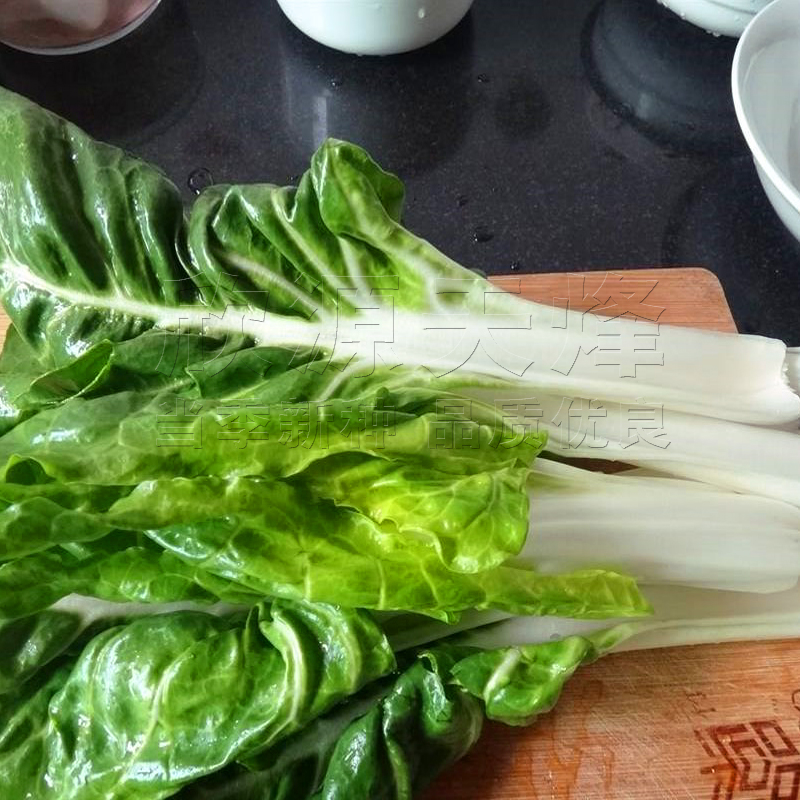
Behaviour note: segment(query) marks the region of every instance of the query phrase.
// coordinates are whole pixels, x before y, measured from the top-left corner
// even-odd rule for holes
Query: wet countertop
[[[800,345],[800,246],[782,226],[763,193],[735,119],[729,87],[735,41],[712,36],[685,23],[652,0],[478,0],[465,20],[443,40],[415,53],[383,59],[347,56],[318,45],[292,27],[273,0],[165,0],[151,19],[131,36],[102,50],[77,56],[43,58],[0,47],[0,82],[71,118],[97,137],[119,144],[160,165],[192,198],[192,187],[208,182],[291,182],[304,170],[315,147],[328,135],[365,145],[379,163],[402,176],[408,188],[406,223],[463,264],[489,273],[573,271],[664,266],[705,266],[720,277],[741,331],[774,335]]]

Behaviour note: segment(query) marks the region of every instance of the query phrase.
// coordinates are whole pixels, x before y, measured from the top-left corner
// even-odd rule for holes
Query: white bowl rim
[[[733,38],[740,37],[747,25],[758,12],[767,4],[770,0],[659,0],[662,4],[687,22],[716,35],[723,35]]]
[[[323,4],[328,5],[336,4],[340,5],[361,6],[372,8],[377,5],[416,5],[425,4],[425,0],[278,0],[279,5],[302,6],[316,5],[318,6]],[[430,3],[436,4],[442,0],[429,0]]]
[[[758,29],[771,15],[780,13],[785,5],[798,9],[798,23],[800,27],[800,6],[796,0],[773,0],[754,17],[745,30],[740,39],[735,51],[732,68],[732,90],[735,112],[741,129],[757,165],[788,203],[800,214],[800,191],[775,163],[761,142],[745,111],[743,96],[744,70],[749,64],[743,64],[743,54]]]
[[[758,12],[753,12],[752,7],[748,8],[747,5],[746,0],[705,0],[706,4],[718,7],[726,11],[739,12],[751,16],[755,16]]]

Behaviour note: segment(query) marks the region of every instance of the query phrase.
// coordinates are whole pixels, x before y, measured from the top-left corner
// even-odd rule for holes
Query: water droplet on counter
[[[465,207],[469,202],[469,198],[463,194],[459,194],[456,199],[458,207]]]
[[[427,12],[425,7],[420,7],[418,11],[418,16],[420,20],[425,19]]]
[[[494,233],[484,226],[479,226],[474,230],[473,237],[474,242],[481,244],[489,242],[494,238]]]
[[[205,189],[212,185],[214,181],[212,174],[207,168],[202,167],[194,170],[188,175],[187,184],[189,189],[198,195]]]
[[[299,180],[301,175],[297,174],[292,174],[294,175],[289,176],[288,182],[291,184],[296,184]]]
[[[510,270],[513,271],[518,271],[521,269],[522,265],[520,261],[519,261],[514,260],[510,265]]]
[[[477,75],[477,79],[479,83],[489,83],[491,82],[491,78],[487,75],[483,73]]]
[[[340,78],[334,78],[330,80],[330,86],[335,89],[338,88],[342,86],[343,82]]]

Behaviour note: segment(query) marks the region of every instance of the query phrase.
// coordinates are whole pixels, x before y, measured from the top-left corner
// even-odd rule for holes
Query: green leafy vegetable
[[[180,800],[282,800],[308,798],[360,800],[409,800],[442,770],[463,756],[478,741],[484,717],[479,701],[452,684],[449,671],[460,651],[444,647],[423,654],[394,679],[377,683],[293,737],[247,762],[247,770],[241,766],[229,768],[183,791]]]
[[[587,359],[609,326],[596,317],[568,311],[554,324],[551,308],[525,302],[459,266],[402,227],[403,185],[352,144],[324,142],[297,186],[214,186],[185,214],[178,190],[156,169],[106,144],[20,97],[0,89],[0,299],[12,321],[0,361],[0,795],[17,800],[158,800],[178,794],[187,800],[408,800],[476,742],[484,716],[518,726],[551,709],[573,671],[625,640],[663,643],[797,628],[795,595],[763,612],[703,593],[659,596],[669,610],[651,623],[617,621],[651,612],[634,578],[765,592],[794,581],[799,571],[795,504],[797,444],[789,434],[749,426],[797,420],[800,401],[785,379],[786,348],[779,341],[660,329],[664,359],[623,380],[615,365]],[[658,400],[681,423],[677,451],[652,461],[660,469],[775,498],[738,497],[678,481],[636,476],[591,478],[557,464],[530,472],[548,439],[505,406],[505,399],[533,393],[542,400],[551,449],[573,435],[555,420],[563,396],[605,399],[613,412],[583,444],[592,447],[605,435],[616,453],[624,403]],[[652,499],[682,518],[678,532],[654,525],[632,545],[630,514],[643,519]],[[751,528],[766,515],[772,548],[743,559]],[[696,414],[718,417],[706,431],[724,431],[730,447],[714,447]],[[670,552],[677,535],[696,546],[692,564]],[[393,650],[448,639],[404,656],[397,674]],[[616,320],[614,336],[638,336],[636,322]],[[724,532],[729,547],[723,558],[712,542]]]
[[[398,179],[380,169],[360,147],[333,140],[323,143],[296,189],[266,185],[211,187],[194,204],[187,227],[177,190],[160,172],[118,150],[92,141],[84,132],[21,97],[2,90],[0,108],[0,295],[20,337],[37,353],[43,375],[83,356],[93,346],[118,345],[156,328],[235,339],[241,348],[253,343],[300,353],[299,367],[310,360],[333,365],[329,396],[339,395],[338,385],[401,367],[406,381],[429,383],[437,375],[442,386],[499,385],[626,402],[654,397],[670,407],[724,418],[770,424],[798,419],[800,400],[784,379],[785,345],[775,341],[661,327],[659,341],[665,359],[632,379],[621,377],[619,367],[578,358],[596,348],[599,321],[593,316],[572,312],[554,326],[551,308],[522,301],[455,263],[400,225],[404,189]],[[83,365],[75,387],[92,387],[114,368],[97,353],[93,377]],[[614,334],[639,335],[641,326],[624,319],[615,322]]]
[[[21,686],[67,650],[83,631],[84,626],[78,615],[56,610],[49,610],[28,617],[0,624],[0,638],[4,644],[0,656],[0,708],[11,702]]]
[[[650,607],[629,577],[591,569],[563,575],[540,575],[530,568],[488,567],[473,573],[459,573],[447,568],[434,547],[391,526],[382,526],[363,514],[314,498],[302,486],[256,478],[181,478],[144,482],[98,517],[111,528],[122,528],[94,541],[69,543],[0,564],[0,617],[30,614],[73,592],[110,600],[161,603],[175,601],[248,603],[263,595],[337,603],[365,608],[410,610],[450,620],[469,608],[498,608],[513,613],[559,614],[577,617],[617,617],[646,615]],[[345,569],[349,580],[340,580]]]
[[[221,601],[237,604],[251,604],[263,594],[194,566],[164,550],[142,536],[117,531],[94,543],[60,547],[0,564],[0,618],[15,619],[35,613],[72,594],[90,596],[110,601],[159,604],[177,602],[191,602],[206,606]]]
[[[574,637],[533,646],[484,651],[457,645],[442,645],[421,652],[397,679],[378,682],[293,737],[242,765],[232,766],[182,791],[180,800],[375,800],[410,800],[440,773],[478,743],[484,716],[513,725],[527,725],[554,706],[566,682],[580,666],[595,659],[620,639],[619,635],[603,632],[591,638]]]
[[[523,645],[496,650],[485,650],[466,657],[453,666],[452,672],[455,683],[483,701],[487,718],[510,725],[525,726],[531,724],[536,717],[552,709],[557,702],[564,685],[581,665],[594,661],[622,637],[600,633],[596,638],[575,636],[541,644]]]
[[[21,699],[12,715],[39,731],[16,748],[9,742],[10,754],[0,762],[0,786],[3,796],[91,800],[110,797],[166,798],[190,781],[213,772],[237,758],[255,755],[299,730],[335,704],[393,668],[395,660],[380,630],[362,613],[331,607],[278,603],[257,605],[244,621],[187,611],[144,618],[104,631],[91,640],[68,672],[59,668],[50,681]]]
[[[412,610],[450,620],[468,608],[498,608],[511,612],[598,617],[640,615],[650,610],[630,578],[596,570],[544,577],[529,569],[507,568],[501,563],[520,549],[528,533],[528,501],[524,488],[530,462],[543,444],[534,438],[521,448],[507,449],[498,444],[496,418],[488,408],[477,421],[455,413],[435,414],[437,397],[418,392],[406,396],[383,391],[376,400],[395,409],[397,422],[390,432],[375,428],[349,403],[307,404],[307,427],[285,431],[282,419],[266,418],[260,438],[243,449],[224,439],[220,403],[211,402],[187,420],[191,437],[197,434],[198,449],[158,437],[164,394],[119,393],[91,400],[76,398],[21,423],[0,440],[6,482],[0,493],[17,502],[6,511],[42,504],[53,519],[39,526],[39,538],[24,538],[25,525],[19,525],[26,550],[8,550],[8,562],[0,565],[0,612],[26,614],[43,608],[68,593],[88,594],[105,599],[157,603],[186,600],[209,603],[266,595],[370,608]],[[52,571],[60,579],[43,582],[36,578]],[[77,530],[59,521],[77,519]],[[145,533],[147,543],[126,531]]]
[[[184,212],[179,192],[159,171],[113,147],[96,142],[76,127],[23,98],[3,90],[0,106],[1,173],[0,190],[0,249],[4,263],[0,278],[4,305],[21,337],[36,351],[44,368],[60,368],[104,340],[121,341],[149,329],[155,321],[136,309],[170,304],[177,306],[197,299],[197,292],[186,268]],[[88,301],[91,297],[102,298],[102,306]]]

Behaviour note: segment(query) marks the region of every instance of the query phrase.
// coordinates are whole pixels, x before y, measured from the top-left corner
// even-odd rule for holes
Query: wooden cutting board
[[[800,800],[800,642],[778,642],[695,647],[613,655],[581,671],[568,685],[556,710],[527,730],[488,724],[479,746],[427,791],[424,800],[672,800]],[[736,330],[722,288],[713,274],[701,269],[624,271],[623,279],[607,274],[507,276],[494,282],[540,302],[581,309],[596,306],[613,289],[618,304],[642,302],[649,308],[663,308],[659,322],[730,331]],[[0,315],[0,336],[4,335],[9,320]]]
[[[800,796],[800,642],[779,642],[690,647],[613,655],[579,672],[569,683],[556,709],[529,729],[517,729],[488,724],[481,741],[469,756],[449,770],[425,795],[425,800],[668,800],[798,800]],[[645,304],[663,308],[659,322],[730,331],[736,330],[722,288],[714,275],[702,269],[628,270],[618,283],[613,275],[602,291],[605,273],[578,275],[535,275],[497,279],[500,284],[540,302],[583,309],[597,304],[593,294],[605,300],[609,287],[634,292],[652,287]]]

